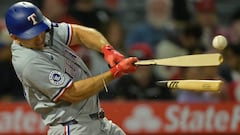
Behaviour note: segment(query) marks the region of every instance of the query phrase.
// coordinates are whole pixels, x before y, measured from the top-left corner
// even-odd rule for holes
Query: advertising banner
[[[240,103],[227,102],[211,104],[202,103],[186,104],[182,104],[174,102],[146,101],[141,101],[122,102],[116,101],[107,102],[105,101],[101,103],[103,108],[108,119],[111,120],[118,125],[129,135],[148,135],[171,134],[229,134],[227,135],[236,134],[240,134]],[[31,135],[35,135],[39,134],[45,135],[48,129],[43,124],[40,116],[31,110],[27,103],[12,103],[0,102],[0,135],[12,135],[16,134]]]
[[[173,102],[114,102],[116,103],[108,102],[104,102],[102,105],[105,111],[108,118],[112,120],[123,128],[127,133],[139,135],[140,134],[172,134],[170,133],[179,134],[195,133],[204,134],[204,133],[211,134],[240,134],[240,104],[236,103],[223,103],[209,104],[203,103],[195,104],[181,104]]]

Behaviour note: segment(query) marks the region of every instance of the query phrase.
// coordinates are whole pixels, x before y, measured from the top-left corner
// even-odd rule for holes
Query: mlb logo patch
[[[59,85],[63,84],[65,79],[63,74],[61,72],[57,71],[51,71],[49,75],[49,80],[52,84],[57,85]]]

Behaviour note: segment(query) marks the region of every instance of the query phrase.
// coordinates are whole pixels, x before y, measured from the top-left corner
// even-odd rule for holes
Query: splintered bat
[[[197,91],[202,92],[200,91],[218,92],[220,90],[222,83],[222,81],[220,80],[168,80],[166,81],[158,81],[155,83],[159,86],[168,88],[172,89],[176,89]]]
[[[219,53],[213,53],[211,54],[205,54],[187,55],[174,57],[168,58],[158,59],[144,60],[140,60],[135,63],[135,65],[155,65],[169,66],[186,67],[191,67],[208,66],[216,66],[220,65],[223,61],[223,58],[221,54]]]

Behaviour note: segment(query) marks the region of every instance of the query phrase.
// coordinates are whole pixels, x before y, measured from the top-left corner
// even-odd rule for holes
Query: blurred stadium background
[[[240,134],[240,107],[239,103],[240,99],[240,0],[120,0],[28,0],[38,6],[49,19],[56,22],[65,22],[78,24],[94,28],[102,32],[112,45],[127,56],[136,56],[140,59],[165,58],[189,54],[220,52],[211,46],[211,41],[213,37],[220,34],[226,36],[229,43],[227,48],[221,52],[225,60],[221,66],[217,67],[185,68],[154,66],[148,66],[140,67],[136,73],[119,78],[108,85],[109,93],[104,90],[100,93],[101,103],[105,111],[108,118],[112,120],[125,130],[128,135],[191,134]],[[4,15],[8,7],[19,0],[1,0],[0,11],[0,135],[27,134],[35,135],[38,134],[46,134],[47,127],[43,125],[39,116],[30,109],[24,98],[21,85],[15,74],[11,62],[10,44],[11,40],[8,36],[4,22]],[[224,83],[219,93],[186,91],[184,90],[173,90],[159,87],[154,84],[159,80],[169,80],[171,79],[221,79]],[[77,45],[72,48],[82,57],[92,71],[94,75],[104,72],[108,67],[101,55],[86,48]]]

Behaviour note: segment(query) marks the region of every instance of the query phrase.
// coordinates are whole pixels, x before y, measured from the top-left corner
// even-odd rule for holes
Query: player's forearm
[[[104,46],[109,44],[109,43],[106,39],[101,33],[96,30],[92,28],[84,27],[85,26],[72,25],[73,29],[73,37],[76,37],[74,38],[73,38],[72,43],[78,43],[80,42],[85,45],[89,48],[93,49],[97,51],[101,51],[101,48]]]
[[[90,97],[96,94],[101,91],[104,87],[104,85],[103,78],[105,82],[108,83],[112,80],[113,80],[113,77],[110,71],[109,71],[107,72],[106,72],[97,76],[82,80],[75,82],[74,82],[73,86],[66,91],[63,96],[63,99],[73,103],[76,102],[78,102],[85,99]]]

